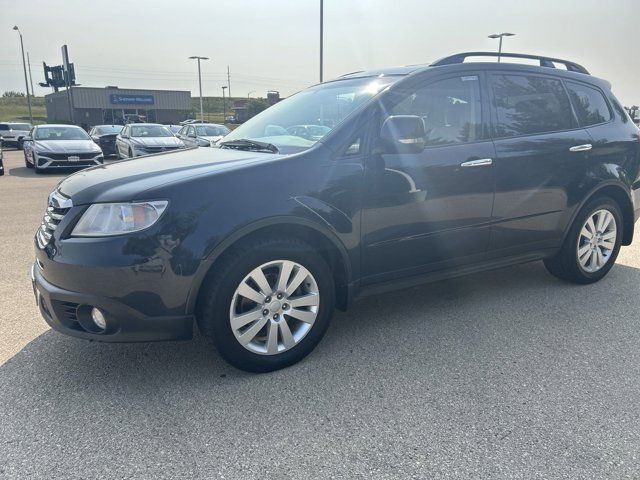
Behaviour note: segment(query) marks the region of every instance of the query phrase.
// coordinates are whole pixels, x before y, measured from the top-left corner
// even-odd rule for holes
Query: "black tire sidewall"
[[[233,365],[244,370],[259,372],[273,371],[293,364],[299,361],[311,352],[323,337],[329,325],[335,305],[335,288],[330,269],[322,257],[305,244],[285,243],[279,244],[275,242],[259,249],[250,250],[233,262],[224,279],[216,288],[212,315],[209,320],[214,343],[223,357]],[[317,282],[320,295],[320,302],[318,314],[312,328],[298,345],[285,352],[273,356],[256,354],[243,347],[237,340],[231,329],[229,319],[229,311],[232,299],[237,287],[250,271],[262,264],[277,260],[289,260],[298,263],[308,269]]]
[[[566,265],[571,273],[576,276],[581,283],[591,283],[602,279],[610,270],[614,265],[621,247],[623,232],[623,222],[621,210],[615,201],[607,197],[599,197],[588,203],[582,210],[576,219],[567,238],[567,242],[564,254]],[[593,273],[585,271],[579,263],[577,254],[578,244],[578,237],[586,220],[597,211],[603,209],[609,211],[614,216],[617,231],[615,245],[613,252],[611,256],[603,268]]]

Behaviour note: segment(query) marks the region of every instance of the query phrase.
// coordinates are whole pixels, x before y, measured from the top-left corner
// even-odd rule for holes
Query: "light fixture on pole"
[[[17,25],[12,28],[19,33],[20,39],[23,66],[25,82],[26,92],[28,104],[28,107],[30,123],[33,124],[31,101],[29,89],[29,85],[27,76],[27,72],[25,58],[22,34],[19,29]]]
[[[199,89],[200,103],[200,112],[201,120],[204,121],[203,104],[202,90],[201,73],[201,66],[200,64],[201,60],[209,60],[209,58],[208,57],[198,56],[192,56],[188,58],[197,60],[198,64]]]
[[[514,36],[516,35],[513,33],[501,33],[499,34],[492,34],[488,36],[488,38],[493,39],[499,39],[498,60],[499,63],[501,60],[502,45],[503,41],[503,37],[507,37]]]
[[[250,98],[250,95],[256,92],[254,91],[250,91],[247,95],[247,100],[251,99]]]
[[[223,123],[225,123],[226,119],[226,103],[225,90],[229,87],[227,86],[222,86],[223,98]]]

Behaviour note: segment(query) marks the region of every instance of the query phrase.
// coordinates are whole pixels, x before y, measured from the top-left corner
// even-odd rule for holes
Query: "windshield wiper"
[[[255,151],[259,151],[275,153],[279,153],[278,148],[274,145],[270,143],[257,141],[248,139],[238,139],[236,140],[230,140],[219,144],[221,148],[227,148],[241,150]]]

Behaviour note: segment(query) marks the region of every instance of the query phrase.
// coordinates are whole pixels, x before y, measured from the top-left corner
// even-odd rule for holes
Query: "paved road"
[[[381,296],[358,304],[348,314],[338,314],[324,341],[306,361],[283,371],[264,375],[245,374],[224,364],[206,339],[175,343],[114,345],[93,343],[68,338],[48,330],[36,311],[27,274],[32,257],[32,234],[38,224],[47,194],[61,177],[36,175],[22,167],[20,155],[8,152],[7,175],[0,179],[0,244],[3,250],[0,292],[0,478],[224,478],[229,479],[276,478],[640,478],[640,258],[637,245],[625,248],[611,274],[597,285],[579,287],[563,283],[549,276],[540,263],[499,270]]]

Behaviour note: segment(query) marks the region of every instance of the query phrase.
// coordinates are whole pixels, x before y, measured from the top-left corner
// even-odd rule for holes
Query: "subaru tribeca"
[[[308,355],[323,337],[335,307],[345,309],[359,297],[432,280],[541,259],[553,276],[581,284],[597,282],[613,267],[621,245],[630,245],[640,209],[640,132],[611,92],[609,83],[591,76],[582,66],[565,60],[517,54],[502,54],[502,58],[533,58],[540,65],[464,62],[469,58],[496,54],[481,52],[455,55],[432,64],[351,74],[307,89],[271,107],[227,135],[217,148],[183,150],[91,168],[64,179],[52,194],[36,239],[36,261],[32,271],[34,289],[43,318],[55,329],[80,338],[105,341],[146,341],[190,338],[194,322],[232,365],[251,371],[269,371],[290,365]],[[327,127],[319,139],[296,135],[295,125]]]

